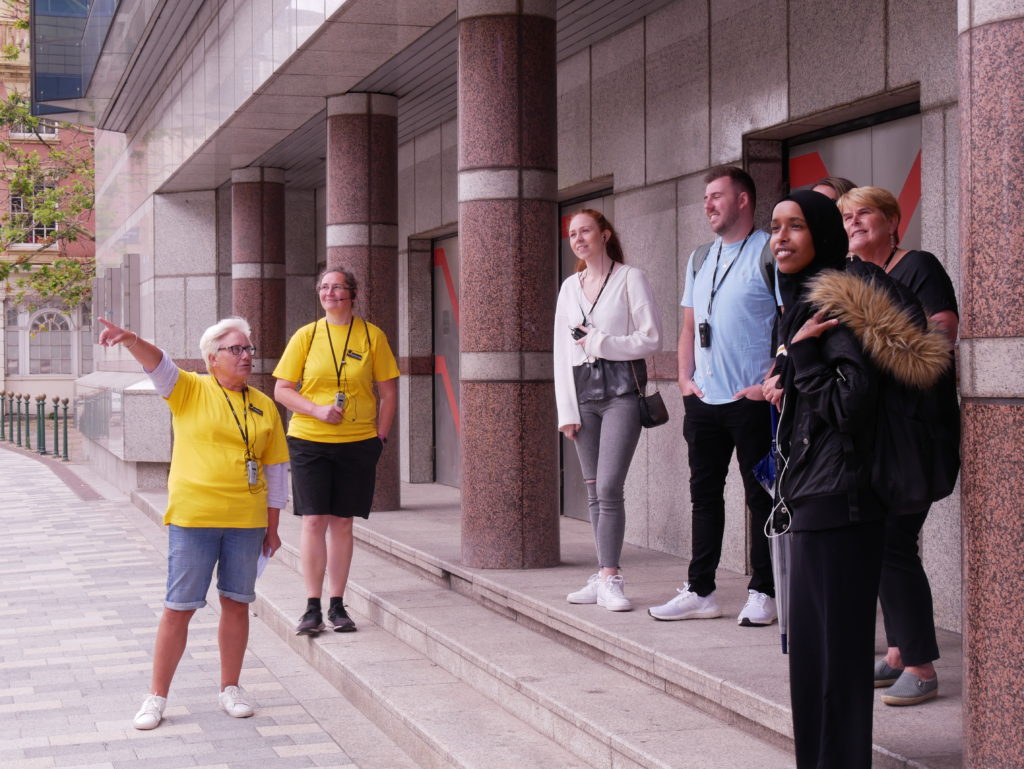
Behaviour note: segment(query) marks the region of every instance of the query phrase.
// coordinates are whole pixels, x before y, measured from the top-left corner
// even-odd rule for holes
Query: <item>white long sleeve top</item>
[[[644,358],[661,349],[661,319],[649,284],[642,270],[623,264],[617,264],[591,313],[591,302],[584,296],[578,272],[567,278],[561,286],[556,307],[553,345],[555,389],[559,428],[572,424],[581,424],[572,368],[598,358],[613,360],[635,360]],[[587,321],[592,326],[582,345],[572,338],[571,329]]]

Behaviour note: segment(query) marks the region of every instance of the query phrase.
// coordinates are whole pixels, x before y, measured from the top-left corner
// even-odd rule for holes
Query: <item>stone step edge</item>
[[[288,647],[310,665],[412,759],[427,769],[489,769],[496,764],[493,758],[487,765],[468,762],[460,757],[458,748],[431,733],[417,722],[414,713],[408,713],[389,701],[352,667],[333,653],[335,648],[295,634],[294,620],[287,611],[295,606],[281,607],[260,584],[267,580],[277,583],[285,581],[293,585],[288,592],[297,596],[305,593],[298,568],[298,552],[291,544],[283,543],[281,550],[257,583],[256,600],[252,605],[252,613],[266,628],[284,641]],[[571,769],[590,769],[590,765],[496,703],[493,710],[521,734],[548,744],[547,753],[563,757],[558,765]],[[162,526],[162,515],[145,496],[132,492],[131,499],[150,521]],[[363,618],[374,624],[368,613],[360,610],[359,605],[368,593],[350,581],[349,586],[359,595],[353,610],[361,624],[365,624]],[[409,653],[438,664],[386,628],[380,628],[399,644],[409,649]],[[481,694],[466,682],[460,681],[466,690]],[[517,765],[516,760],[506,765]]]
[[[415,760],[432,769],[488,769],[492,766],[518,766],[518,754],[508,751],[505,761],[493,753],[486,764],[468,758],[476,753],[472,736],[463,744],[456,744],[435,734],[417,718],[417,712],[402,708],[400,704],[392,701],[361,674],[358,665],[343,659],[345,647],[317,642],[316,638],[297,636],[294,631],[294,619],[289,612],[294,606],[284,607],[257,584],[257,597],[253,611],[265,625],[319,672],[335,688]],[[555,765],[576,769],[591,768],[566,749],[487,697],[444,666],[437,665],[458,681],[457,685],[487,700],[497,718],[518,734],[517,744],[522,745],[529,740],[544,747],[542,752],[557,760]],[[375,625],[392,639],[394,644],[408,650],[401,658],[403,662],[415,657],[433,665],[437,663],[403,638],[384,627],[360,607],[361,595],[351,605],[353,617],[363,626],[362,633],[366,634],[366,624]],[[283,562],[271,566],[261,579],[289,583],[289,596],[302,594],[301,576]],[[323,634],[332,635],[330,629]]]
[[[552,612],[548,606],[513,593],[483,576],[392,539],[356,522],[354,526],[354,538],[370,552],[375,552],[504,616],[513,618],[545,635],[552,633],[567,640],[570,648],[598,660],[723,722],[776,746],[792,746],[792,723],[790,710],[738,685],[614,635],[568,612]],[[928,769],[925,765],[873,744],[874,769]],[[275,559],[298,575],[300,571],[298,548],[285,541]],[[359,583],[357,578],[349,578],[349,589],[364,601],[363,608],[368,613],[374,594]],[[146,497],[132,492],[131,499],[159,524],[163,517]],[[370,716],[387,733],[402,744],[385,726]],[[645,665],[637,665],[629,660],[643,660]],[[285,627],[290,630],[289,619],[284,619]]]
[[[449,632],[435,628],[403,608],[350,582],[353,607],[377,625],[462,680],[520,720],[529,723],[544,736],[586,761],[597,755],[608,755],[608,768],[621,765],[666,769],[679,765],[672,760],[679,750],[673,749],[659,756],[630,733],[617,733],[596,714],[577,709],[544,691],[502,666],[501,661],[463,643]],[[588,680],[586,667],[592,667],[590,681],[602,674],[619,679],[610,684],[627,699],[633,694],[642,699],[641,690],[650,689],[670,698],[667,707],[692,708],[720,722],[722,728],[732,728],[753,743],[766,743],[787,753],[792,753],[792,742],[725,722],[705,710],[684,702],[632,675],[580,651],[534,626],[483,605],[472,597],[460,595],[467,607],[472,607],[497,625],[508,622],[536,637],[538,645],[549,645],[581,659],[573,668]],[[423,577],[384,557],[363,551],[362,558],[375,560],[368,564],[378,576],[392,570],[387,581],[394,591],[395,575],[405,575],[409,581],[424,582]],[[539,725],[533,716],[539,708],[552,718]],[[428,580],[439,592],[450,589]],[[473,676],[468,676],[467,664],[472,666]]]
[[[513,592],[483,575],[395,540],[355,521],[354,537],[368,552],[376,552],[408,569],[418,573],[507,617],[512,617],[543,634],[554,634],[566,640],[572,649],[604,663],[721,721],[776,746],[793,747],[792,710],[737,684],[613,634],[571,612],[563,612]],[[927,766],[875,743],[872,747],[874,769],[927,769]],[[350,581],[351,586],[368,595],[373,593]],[[299,568],[296,551],[293,568]]]
[[[534,623],[541,632],[554,633],[567,639],[574,649],[627,673],[647,684],[732,725],[751,730],[767,729],[791,745],[792,738],[792,717],[789,709],[735,683],[616,635],[572,612],[558,610],[510,590],[483,575],[391,539],[356,522],[354,529],[356,539],[365,547],[398,561],[404,566],[424,573],[434,580],[449,585],[451,589],[500,612],[512,612],[524,621]]]

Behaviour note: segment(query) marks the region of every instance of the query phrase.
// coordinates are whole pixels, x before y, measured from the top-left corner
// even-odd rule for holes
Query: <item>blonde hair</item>
[[[251,327],[246,319],[239,317],[229,317],[220,320],[205,330],[200,338],[199,346],[207,371],[211,373],[209,357],[216,354],[218,345],[226,335],[233,331],[239,331],[251,342]]]
[[[901,210],[897,199],[891,192],[883,188],[874,186],[855,187],[840,197],[836,204],[841,212],[845,213],[846,209],[864,205],[876,208],[881,211],[886,218],[893,219],[899,224],[901,217]]]

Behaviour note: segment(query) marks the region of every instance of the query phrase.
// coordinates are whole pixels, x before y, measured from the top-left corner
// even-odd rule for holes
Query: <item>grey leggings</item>
[[[625,531],[624,483],[641,431],[637,395],[633,393],[579,404],[581,426],[575,442],[587,491],[589,513],[593,529],[599,565],[603,568],[618,568]]]

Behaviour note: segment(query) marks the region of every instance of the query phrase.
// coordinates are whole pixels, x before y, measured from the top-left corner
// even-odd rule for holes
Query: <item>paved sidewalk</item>
[[[0,540],[5,544],[0,565],[0,766],[4,769],[171,769],[202,767],[206,769],[330,767],[336,769],[412,767],[407,756],[255,618],[241,683],[257,700],[256,717],[233,720],[220,710],[217,700],[219,677],[215,601],[193,617],[188,648],[178,670],[161,727],[149,732],[136,731],[130,722],[149,686],[152,647],[166,578],[164,535],[122,496],[109,489],[106,497],[80,482],[76,492],[54,474],[52,463],[0,445]]]

